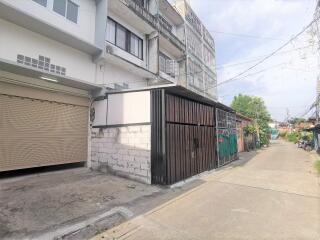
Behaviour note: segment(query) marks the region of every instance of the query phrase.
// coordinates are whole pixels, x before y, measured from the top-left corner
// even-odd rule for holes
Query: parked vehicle
[[[304,146],[304,150],[305,150],[309,152],[313,150],[314,149],[313,142],[309,141],[306,141],[305,145]]]
[[[308,140],[304,140],[302,139],[298,141],[298,148],[301,148],[309,152],[313,150],[314,146],[313,147],[313,142]]]

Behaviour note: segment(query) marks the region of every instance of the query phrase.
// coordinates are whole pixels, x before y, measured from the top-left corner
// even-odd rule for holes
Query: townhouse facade
[[[0,0],[0,108],[1,112],[0,131],[1,136],[6,136],[0,142],[0,171],[4,171],[81,162],[94,169],[111,171],[151,184],[152,119],[155,113],[151,108],[155,94],[153,90],[165,87],[181,87],[188,90],[194,99],[212,104],[217,97],[214,63],[214,42],[212,37],[186,2],[178,0],[174,6],[166,0],[20,0],[16,1]]]
[[[100,18],[108,14],[100,10],[99,6],[103,7],[103,2],[99,1],[75,0],[76,1],[36,0],[18,1],[0,0],[0,110],[1,114],[0,133],[1,137],[0,146],[0,171],[5,171],[80,162],[88,162],[90,155],[89,146],[89,114],[92,92],[101,90],[96,77],[99,67],[96,63],[104,51],[104,34],[98,30],[100,23],[106,25]]]

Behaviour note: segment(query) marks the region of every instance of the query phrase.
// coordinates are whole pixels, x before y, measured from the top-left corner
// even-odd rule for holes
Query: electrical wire
[[[285,43],[262,59],[252,66],[230,78],[224,81],[219,83],[214,86],[210,86],[210,87],[206,89],[206,91],[208,90],[216,87],[233,81],[238,80],[237,78],[248,72],[275,55],[276,53],[280,51],[301,35],[313,25],[316,21],[320,19],[320,15],[319,17],[314,19],[305,27],[299,32],[291,38]]]
[[[250,38],[257,39],[271,40],[278,41],[282,41],[287,39],[276,38],[270,37],[264,37],[253,35],[242,34],[236,33],[226,32],[213,30],[209,30],[210,33],[215,33],[229,35],[236,37]]]
[[[266,56],[267,56],[267,54],[265,55],[261,55],[259,56],[254,59],[242,62],[237,62],[233,64],[222,64],[216,65],[216,69],[219,69],[231,67],[248,63],[255,62],[261,60],[261,58],[265,57]],[[277,54],[284,54],[293,52],[299,50],[315,46],[312,44],[310,45],[308,45],[303,47],[297,48],[290,50],[278,52]]]

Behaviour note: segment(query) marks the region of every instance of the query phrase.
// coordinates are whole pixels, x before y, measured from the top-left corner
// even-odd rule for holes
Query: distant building
[[[187,87],[187,88],[213,100],[217,100],[217,79],[215,69],[215,45],[214,40],[207,29],[192,9],[186,0],[176,0],[174,6],[184,19],[184,27],[185,37],[184,41],[186,45],[186,75],[187,73],[186,81],[183,85]]]
[[[246,117],[238,113],[236,114],[237,138],[238,152],[241,152],[253,150],[255,149],[255,141],[256,143],[255,135],[250,133],[246,132],[245,128],[253,122],[251,118]]]

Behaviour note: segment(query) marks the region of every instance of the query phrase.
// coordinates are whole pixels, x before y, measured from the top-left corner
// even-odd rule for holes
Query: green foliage
[[[257,132],[256,129],[256,127],[252,124],[247,125],[245,128],[244,126],[244,130],[246,133],[250,133],[253,134]]]
[[[260,143],[263,147],[263,145],[268,145],[269,143],[269,137],[268,139],[269,134],[269,130],[267,129],[263,130],[260,130]]]
[[[269,136],[269,128],[268,124],[271,120],[271,117],[267,109],[263,100],[258,97],[239,94],[238,96],[235,96],[232,102],[231,107],[235,110],[241,114],[254,120],[257,125],[253,124],[247,127],[247,131],[255,133],[257,132],[257,126],[259,130],[260,140],[261,145],[268,145],[269,143],[268,134]]]
[[[294,125],[297,124],[303,123],[306,122],[306,119],[302,118],[291,118],[289,121],[289,123]]]
[[[289,133],[289,131],[286,135],[286,139],[290,142],[296,143],[298,142],[300,138],[299,133],[295,132]]]
[[[319,175],[320,173],[320,160],[319,160],[315,162],[314,166],[318,173]]]
[[[306,132],[301,131],[297,132],[293,132],[289,133],[290,132],[286,133],[286,134],[285,138],[290,142],[296,143],[300,140],[304,140],[311,141],[313,140],[313,134],[310,132]]]
[[[281,131],[280,130],[279,135],[281,138],[285,138],[287,134],[287,131]]]

